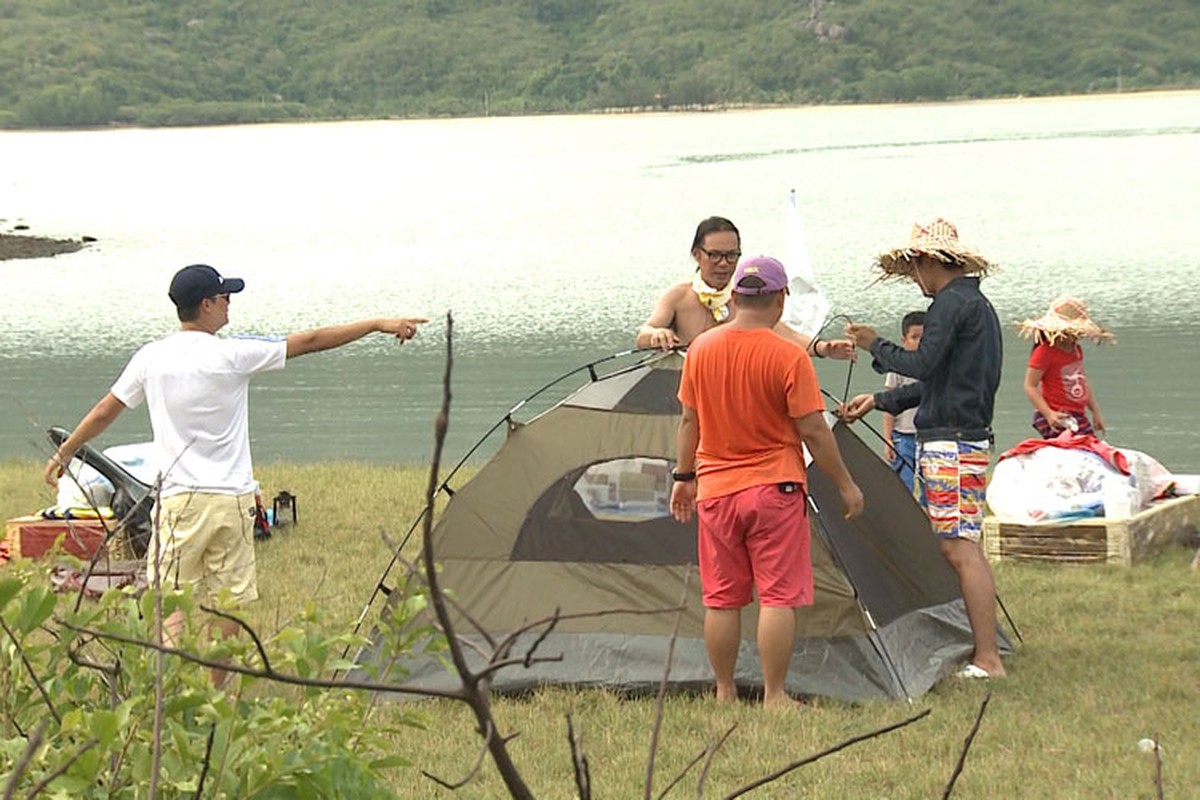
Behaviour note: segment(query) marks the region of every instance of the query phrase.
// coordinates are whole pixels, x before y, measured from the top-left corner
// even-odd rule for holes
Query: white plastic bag
[[[999,462],[994,470],[986,491],[987,504],[993,515],[1002,521],[1031,524],[1100,515],[1103,509],[1106,482],[1128,480],[1098,455],[1087,451],[1054,447],[1044,447],[1030,453],[1007,457]]]
[[[110,506],[115,489],[110,481],[93,468],[87,465],[79,459],[73,459],[59,480],[57,495],[57,509],[61,514],[72,508],[98,508]]]

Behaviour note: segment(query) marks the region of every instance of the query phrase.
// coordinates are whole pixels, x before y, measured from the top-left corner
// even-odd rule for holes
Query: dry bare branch
[[[687,774],[694,766],[708,755],[710,763],[712,756],[737,726],[735,722],[718,740],[708,742],[702,750],[688,762],[657,796],[655,800],[663,800],[666,796]]]
[[[202,769],[198,779],[196,791],[193,796],[195,800],[202,800],[204,784],[211,764],[211,759],[217,725],[214,722],[210,724],[210,730],[207,738],[205,752],[202,764]]]
[[[672,665],[674,651],[690,585],[691,571],[685,573],[684,583],[679,606],[669,640],[663,671],[656,698],[655,714],[652,727],[644,786],[644,799],[650,800],[651,795],[658,740],[664,713],[666,692]]]
[[[90,750],[99,743],[99,739],[93,738],[85,742],[82,747],[69,758],[32,787],[30,791],[26,794],[26,798],[31,799],[35,797],[48,787],[51,782],[66,772],[82,755]]]
[[[274,682],[311,688],[325,688],[359,690],[374,692],[389,692],[419,696],[463,700],[462,692],[440,690],[429,688],[415,689],[387,683],[367,681],[311,679],[279,672],[243,666],[216,659],[209,659],[182,649],[159,644],[155,642],[75,625],[65,620],[57,620],[64,627],[88,635],[154,650],[164,655],[173,655],[185,661],[213,669],[222,669],[233,673]]]
[[[481,729],[495,728],[486,687],[481,692],[479,679],[472,674],[456,636],[438,579],[432,541],[432,522],[438,489],[438,474],[448,426],[451,397],[451,378],[453,366],[453,316],[447,313],[447,343],[446,364],[443,381],[443,402],[435,424],[435,445],[426,492],[426,509],[422,529],[422,558],[426,581],[430,591],[430,601],[438,621],[445,632],[451,658],[463,685],[462,698],[472,708]],[[513,762],[503,739],[492,735],[488,743],[490,754],[511,796],[517,800],[532,800],[533,796]]]
[[[524,660],[525,667],[528,668],[533,662],[535,653],[538,648],[553,631],[556,628],[561,617],[561,607],[556,607],[551,621],[538,635],[526,650],[526,654]]]
[[[160,648],[157,653],[155,673],[155,696],[152,738],[152,755],[148,793],[148,797],[157,797],[157,789],[161,760],[161,742],[164,719],[164,708],[165,652]],[[154,506],[155,512],[151,545],[154,561],[154,580],[152,588],[155,592],[155,643],[161,648],[165,644],[164,631],[161,549],[157,543],[161,522],[161,473],[155,488],[156,495]]]
[[[130,719],[130,727],[125,733],[124,742],[119,751],[113,755],[111,765],[111,774],[109,786],[111,790],[119,785],[119,777],[121,767],[128,754],[128,751],[135,739],[134,735],[140,724],[140,719]]]
[[[20,758],[15,764],[4,791],[3,800],[11,800],[19,782],[34,754],[41,746],[46,722],[42,722],[29,738],[25,749]]]
[[[741,796],[759,787],[774,781],[799,767],[806,765],[860,742],[868,740],[907,726],[924,718],[930,714],[931,710],[927,709],[922,712],[903,721],[863,734],[852,737],[817,753],[789,764],[778,770],[741,787],[726,795],[725,800]]]
[[[656,615],[684,610],[685,606],[674,606],[648,609],[624,608],[616,608],[566,614],[557,614],[529,622],[509,633],[496,649],[499,650],[511,649],[518,637],[532,630],[551,623],[556,625],[562,621],[582,619],[590,619],[616,615],[628,615],[637,616]]]
[[[572,759],[573,773],[580,800],[591,800],[592,795],[591,791],[590,770],[582,742],[583,738],[582,733],[576,737],[574,730],[572,716],[568,712],[566,716],[567,726],[567,735]]]
[[[708,781],[708,771],[712,766],[716,753],[730,736],[733,732],[733,729],[738,727],[738,723],[734,722],[721,738],[715,741],[710,741],[708,745],[708,749],[704,755],[704,768],[700,770],[700,780],[696,781],[696,800],[702,800],[704,793],[704,782]]]
[[[461,616],[466,620],[487,643],[495,651],[497,645],[493,636],[460,604],[452,596],[446,595],[445,600]],[[393,552],[396,561],[404,567],[407,580],[415,579],[424,583],[424,579],[418,566],[400,555],[399,551],[385,531],[381,531],[381,535]],[[472,643],[467,639],[460,637],[460,642],[478,652],[485,660],[490,657],[482,648]]]
[[[109,690],[110,702],[113,708],[118,707],[122,699],[119,693],[118,679],[120,674],[120,663],[119,659],[110,664],[106,664],[81,656],[79,647],[73,646],[67,651],[68,658],[76,665],[86,669],[91,669],[100,672]]]
[[[21,661],[55,721],[61,725],[61,718],[53,704],[39,677],[20,642],[5,620],[0,615],[0,626],[13,643],[20,657]]]
[[[218,617],[236,623],[252,639],[264,667],[268,671],[273,671],[267,654],[265,648],[256,632],[250,625],[240,618],[230,613],[225,612],[209,606],[201,605],[201,609]]]
[[[984,714],[991,697],[990,690],[983,699],[973,724],[964,742],[954,768],[942,795],[942,800],[946,800],[950,797],[957,779],[961,773],[969,750],[975,736],[978,731]]]
[[[421,771],[423,776],[448,789],[454,791],[466,785],[479,773],[485,758],[489,751],[490,744],[495,732],[489,720],[483,735],[484,740],[478,752],[474,763],[466,775],[460,780],[456,782],[449,782],[423,769]]]
[[[1161,749],[1157,732],[1153,737],[1154,747],[1153,751],[1155,763],[1155,787],[1157,800],[1164,800],[1164,787],[1162,769]]]
[[[512,666],[522,666],[527,668],[536,664],[561,662],[563,658],[562,654],[533,658],[524,656],[505,659],[492,663],[473,674],[477,680],[489,680],[495,673]]]

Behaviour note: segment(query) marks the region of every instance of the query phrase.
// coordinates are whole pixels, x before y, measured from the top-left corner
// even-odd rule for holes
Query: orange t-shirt
[[[678,397],[683,404],[696,410],[699,422],[699,445],[697,449],[698,500],[728,495],[754,486],[791,481],[804,482],[806,478],[801,440],[793,420],[824,409],[816,373],[806,351],[767,328],[743,330],[721,325],[702,334],[690,344],[685,359]]]

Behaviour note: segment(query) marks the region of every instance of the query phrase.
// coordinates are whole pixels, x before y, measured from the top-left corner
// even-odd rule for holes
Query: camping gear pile
[[[131,585],[143,590],[146,586],[144,561],[153,531],[151,515],[155,498],[153,489],[158,479],[151,466],[151,444],[116,445],[101,451],[87,444],[82,446],[61,477],[55,506],[5,522],[5,538],[0,544],[0,564],[17,557],[39,557],[55,548],[91,563],[81,569],[66,563],[53,568],[52,583],[59,591],[81,591],[95,597],[107,589]],[[298,522],[298,502],[296,496],[284,488],[274,497],[271,510],[264,507],[261,497],[256,497],[255,539],[270,538],[272,529]],[[51,427],[47,434],[53,445],[60,445],[70,433],[61,427]]]
[[[127,445],[101,452],[85,444],[67,467],[60,481],[55,505],[32,514],[6,521],[3,560],[20,557],[37,558],[58,545],[66,552],[84,560],[104,558],[111,561],[143,558],[151,535],[150,509],[153,503],[150,484],[134,473],[140,468],[144,470],[145,445]],[[58,446],[69,434],[64,429],[56,427],[47,431],[52,443]]]
[[[992,514],[1002,521],[1028,525],[1092,517],[1125,518],[1134,515],[1165,494],[1185,488],[1164,466],[1147,454],[1132,449],[1108,447],[1094,438],[1067,434],[1052,440],[1028,440],[1004,453],[995,468],[987,488],[987,502]]]

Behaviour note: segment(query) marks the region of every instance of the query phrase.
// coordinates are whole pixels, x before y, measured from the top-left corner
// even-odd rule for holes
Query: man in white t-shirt
[[[247,391],[250,380],[259,373],[283,368],[288,358],[339,347],[374,332],[389,333],[402,342],[413,337],[424,318],[373,319],[295,333],[279,339],[218,337],[214,334],[228,323],[230,296],[243,290],[244,280],[224,277],[208,265],[190,265],[174,275],[168,294],[177,309],[181,330],[139,349],[106,395],[89,412],[48,461],[43,472],[47,482],[54,486],[77,450],[106,429],[124,409],[148,404],[160,481],[155,536],[147,555],[151,585],[195,583],[212,594],[228,588],[239,603],[257,598],[253,534],[255,510],[254,483],[248,431]],[[183,620],[178,613],[165,622],[173,638]],[[222,621],[218,626],[230,633],[236,631],[236,623]]]

